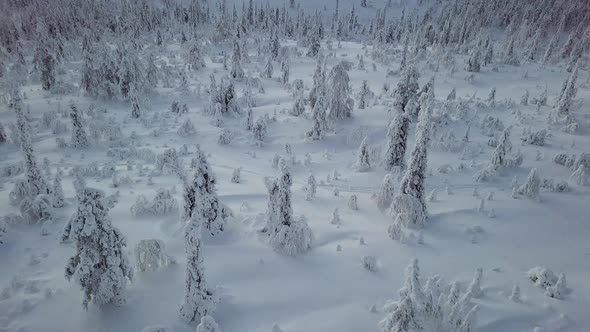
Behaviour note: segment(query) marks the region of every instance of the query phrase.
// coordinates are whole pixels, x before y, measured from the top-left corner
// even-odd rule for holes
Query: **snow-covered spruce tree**
[[[297,93],[295,101],[290,111],[289,110],[289,114],[295,116],[299,116],[305,112],[305,101],[304,97],[302,93]]]
[[[271,57],[268,57],[265,66],[262,77],[269,79],[272,78],[273,72],[274,71]]]
[[[393,93],[394,101],[394,108],[390,111],[401,112],[406,109],[406,105],[407,105],[410,99],[415,98],[417,101],[417,92],[419,88],[418,81],[419,75],[414,64],[412,62],[406,66],[402,72],[401,76],[396,88]]]
[[[234,41],[234,44],[232,58],[232,65],[230,74],[233,79],[238,80],[238,81],[243,79],[245,75],[242,67],[241,60],[241,54],[240,47],[238,41]]]
[[[400,193],[412,196],[418,200],[422,205],[423,212],[426,214],[425,195],[425,188],[424,184],[425,180],[427,163],[427,151],[430,138],[430,134],[432,101],[427,101],[425,105],[423,105],[418,126],[416,136],[416,144],[412,152],[411,157],[410,164],[400,184]]]
[[[390,123],[388,127],[386,139],[386,147],[383,164],[386,171],[390,171],[396,167],[401,169],[405,167],[404,160],[406,150],[409,128],[409,123],[410,121],[408,111],[400,111],[395,114],[395,116]],[[410,102],[406,105],[409,106]]]
[[[249,107],[246,114],[246,118],[244,122],[244,129],[248,131],[251,131],[253,128],[254,123],[253,116],[253,111],[251,107]]]
[[[469,72],[479,72],[481,67],[480,61],[481,53],[478,46],[471,53],[467,61],[465,66],[465,70]]]
[[[360,92],[359,93],[359,101],[358,108],[361,109],[365,109],[368,105],[369,107],[369,100],[371,97],[372,93],[368,86],[368,84],[367,80],[363,80]]]
[[[305,188],[304,188],[306,193],[305,198],[307,201],[311,201],[315,198],[317,190],[317,182],[315,178],[312,174],[310,174],[306,182]]]
[[[536,168],[532,168],[530,172],[525,183],[517,189],[518,193],[527,197],[535,200],[539,200],[539,191],[541,183],[541,180],[539,176]]]
[[[312,120],[313,122],[311,130],[307,132],[306,136],[314,140],[320,140],[324,137],[325,133],[328,128],[328,124],[326,116],[325,96],[320,96],[316,102],[313,108],[312,113]]]
[[[318,35],[317,30],[310,32],[309,41],[309,47],[306,56],[311,57],[315,57],[319,54],[321,47],[320,43],[320,39]]]
[[[122,233],[114,227],[108,214],[104,193],[99,190],[91,188],[85,188],[79,197],[77,210],[67,224],[61,238],[62,242],[74,241],[76,249],[76,254],[70,258],[65,270],[65,275],[68,280],[74,279],[81,287],[84,293],[83,306],[86,310],[90,301],[99,306],[109,303],[120,304],[125,302],[124,294],[127,283],[133,276],[133,271],[128,259],[125,248],[126,240]]]
[[[261,143],[265,141],[266,136],[267,132],[267,128],[266,121],[261,117],[259,118],[258,118],[254,125],[252,129],[252,133],[255,140],[259,143]]]
[[[39,61],[39,67],[41,84],[43,90],[49,90],[55,85],[56,79],[56,61],[54,57],[46,46],[40,46]]]
[[[184,184],[184,191],[183,196],[184,200],[182,221],[188,221],[194,213],[199,213],[203,215],[198,217],[203,224],[202,226],[204,231],[208,231],[211,235],[215,235],[223,231],[225,227],[227,217],[229,216],[229,212],[225,206],[219,202],[215,187],[216,179],[203,151],[198,146],[196,154],[193,179]]]
[[[215,310],[216,300],[213,292],[207,286],[204,271],[205,270],[202,249],[202,228],[207,223],[207,219],[206,215],[209,208],[206,204],[206,200],[197,199],[192,215],[185,225],[184,233],[185,241],[185,252],[187,257],[185,284],[185,293],[183,302],[180,308],[180,316],[188,322],[199,321],[205,316],[209,315]]]
[[[139,118],[141,115],[141,110],[139,102],[139,99],[137,95],[137,91],[133,88],[132,91],[130,95],[131,109],[131,117],[134,118]]]
[[[239,183],[241,183],[241,167],[238,167],[233,170],[232,176],[230,182],[238,184]]]
[[[308,251],[311,247],[313,240],[313,233],[304,218],[294,219],[291,204],[291,189],[292,181],[290,172],[286,166],[284,166],[277,181],[278,191],[275,197],[277,201],[276,204],[276,229],[270,233],[270,243],[274,251],[283,254],[293,256]]]
[[[31,136],[32,134],[32,129],[26,119],[26,117],[22,108],[22,102],[19,95],[16,92],[12,94],[9,106],[16,114],[16,127],[17,135],[24,158],[25,170],[25,177],[27,185],[27,191],[30,195],[29,199],[33,200],[37,195],[50,193],[49,187],[43,174],[37,163],[37,160],[33,149]]]
[[[390,208],[393,201],[394,195],[394,190],[395,178],[390,172],[384,176],[380,189],[375,198],[377,206],[381,212],[383,212]]]
[[[7,142],[8,140],[8,138],[4,127],[2,123],[0,121],[0,144],[3,144]]]
[[[270,237],[273,233],[274,235],[277,231],[278,225],[278,196],[279,190],[278,183],[277,179],[273,178],[264,178],[264,182],[267,189],[268,194],[267,209],[265,217],[266,217],[266,221],[265,225],[260,232]]]
[[[518,66],[520,63],[520,59],[519,61],[518,55],[515,49],[515,36],[512,36],[509,40],[504,53],[504,64],[515,66]]]
[[[326,94],[326,82],[325,71],[323,63],[322,58],[318,58],[316,63],[316,67],[313,76],[313,85],[309,93],[309,103],[311,108],[313,109],[318,99]]]
[[[354,101],[350,96],[350,80],[347,71],[347,65],[343,62],[341,62],[333,67],[328,78],[328,117],[332,119],[344,119],[351,118],[354,105]]]
[[[570,179],[575,183],[580,186],[584,186],[588,185],[588,172],[583,164],[580,164],[578,168],[570,175]]]
[[[59,172],[56,172],[53,183],[52,190],[51,189],[52,197],[52,206],[55,208],[60,208],[64,206],[65,206],[65,198],[61,182],[61,176]]]
[[[558,99],[556,108],[558,116],[565,116],[570,114],[573,103],[573,99],[575,98],[577,90],[576,86],[576,82],[578,74],[578,67],[577,65],[569,76],[566,82],[563,84],[561,92]]]
[[[79,149],[86,148],[89,144],[87,135],[84,129],[82,124],[81,113],[75,105],[71,103],[70,108],[70,118],[72,122],[72,130],[71,147]]]
[[[279,79],[282,84],[287,84],[289,81],[290,70],[290,66],[289,59],[288,58],[281,60],[281,75]]]
[[[358,173],[359,172],[364,172],[369,171],[371,167],[370,163],[370,159],[369,148],[367,142],[367,137],[365,137],[361,143],[357,152],[357,159],[354,165],[354,169],[356,169]]]

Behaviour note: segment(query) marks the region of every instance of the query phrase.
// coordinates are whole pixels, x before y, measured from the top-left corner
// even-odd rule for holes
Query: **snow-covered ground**
[[[436,111],[442,109],[448,93],[455,87],[458,98],[468,101],[469,141],[460,142],[468,127],[468,121],[454,120],[439,126],[428,151],[427,192],[436,191],[436,199],[427,203],[430,218],[421,233],[424,244],[411,237],[402,242],[391,240],[386,231],[395,218],[378,210],[371,196],[378,191],[386,172],[376,159],[368,172],[358,173],[352,168],[360,142],[366,135],[369,146],[381,149],[385,139],[392,99],[381,91],[385,82],[394,89],[401,75],[386,76],[387,70],[399,68],[399,62],[375,63],[359,42],[342,42],[340,48],[334,43],[335,56],[327,58],[327,69],[344,59],[354,64],[348,74],[355,97],[365,79],[376,96],[365,110],[354,108],[352,119],[339,121],[322,141],[307,140],[304,133],[311,128],[310,110],[298,117],[288,115],[294,101],[290,91],[278,81],[278,64],[273,79],[261,79],[265,93],[254,92],[253,119],[269,114],[268,135],[262,146],[257,146],[243,126],[244,117],[225,117],[223,125],[235,135],[229,145],[218,145],[220,127],[213,125],[213,117],[202,113],[210,101],[206,90],[211,72],[219,79],[226,73],[222,65],[206,57],[206,68],[189,73],[189,91],[162,87],[142,101],[144,120],[130,119],[128,102],[98,101],[78,93],[56,96],[42,90],[38,82],[32,82],[21,89],[32,119],[34,149],[39,164],[48,157],[52,174],[62,168],[66,207],[54,210],[54,220],[40,225],[10,224],[0,246],[0,331],[141,331],[145,326],[162,325],[177,331],[194,331],[195,327],[179,319],[178,310],[184,295],[186,257],[180,212],[163,216],[132,216],[130,209],[140,194],[151,200],[160,188],[171,189],[182,207],[182,182],[171,174],[150,176],[155,164],[132,157],[129,162],[108,156],[107,142],[94,143],[87,149],[59,148],[51,130],[42,128],[39,120],[44,112],[68,108],[71,101],[84,111],[101,109],[121,127],[128,143],[158,153],[187,144],[189,154],[181,157],[187,171],[198,144],[207,155],[217,180],[218,198],[234,211],[227,228],[220,236],[204,238],[204,257],[208,285],[216,287],[221,299],[213,316],[223,331],[269,332],[276,322],[284,332],[315,331],[375,331],[384,314],[380,309],[386,301],[395,297],[404,280],[404,268],[416,256],[424,276],[439,274],[448,282],[458,281],[466,287],[477,267],[483,268],[482,296],[472,301],[478,305],[478,332],[506,331],[586,331],[590,328],[590,187],[577,185],[569,178],[573,170],[552,162],[557,153],[579,154],[590,151],[589,121],[590,87],[588,70],[579,71],[575,113],[583,127],[574,135],[550,128],[544,147],[520,143],[521,131],[547,129],[547,118],[562,83],[569,75],[562,66],[525,63],[519,66],[497,65],[497,72],[488,65],[467,82],[463,56],[456,56],[457,70],[419,62],[420,87],[435,76]],[[86,176],[86,186],[104,190],[107,195],[119,192],[118,202],[109,213],[115,226],[127,237],[130,257],[135,262],[132,250],[141,239],[161,239],[176,263],[151,272],[136,272],[124,306],[90,306],[86,312],[81,305],[82,294],[78,285],[64,279],[64,267],[75,249],[72,245],[59,243],[63,227],[77,207],[71,172],[73,166],[87,166],[94,162],[100,167],[114,161],[119,179],[128,175],[132,181],[113,189],[111,177]],[[268,197],[263,178],[279,175],[271,163],[276,153],[288,159],[284,144],[290,144],[295,164],[291,166],[294,215],[305,215],[316,238],[310,252],[292,257],[276,254],[257,232],[263,226]],[[489,138],[480,127],[480,120],[487,115],[498,117],[506,127],[512,125],[512,149],[522,151],[524,162],[491,181],[477,183],[473,177],[489,160],[494,148],[488,145]],[[569,181],[570,192],[555,192],[542,188],[539,201],[513,195],[511,184],[515,176],[522,185],[533,167],[541,177]],[[527,278],[527,270],[542,265],[559,274],[565,272],[569,291],[560,299],[550,298]],[[309,92],[316,61],[304,56],[291,58],[289,82],[300,78]],[[18,175],[0,179],[0,210],[4,216],[19,210],[9,203],[9,194]],[[16,163],[23,158],[17,143],[0,144],[0,168]],[[527,89],[532,99],[548,88],[548,106],[520,105],[521,97]],[[246,72],[256,77],[266,61],[251,50],[250,62],[243,65]],[[310,172],[318,181],[317,198],[306,201],[304,187]],[[444,148],[440,137],[452,132],[461,146],[456,152]],[[187,118],[195,125],[196,134],[181,137],[176,131]],[[16,119],[5,102],[0,107],[0,122],[6,125]],[[188,104],[188,114],[173,114],[168,110],[173,100]],[[362,258],[368,255],[377,258],[377,271],[364,269]],[[508,300],[514,284],[521,287],[522,303]],[[406,161],[413,147],[416,121],[412,120]],[[241,167],[241,183],[230,182],[234,168]],[[488,106],[487,95],[496,86],[496,106]],[[334,207],[339,209],[341,225],[330,224]],[[359,210],[348,208],[349,196],[357,195]],[[358,55],[364,55],[366,70],[357,69]],[[174,54],[179,45],[170,45],[162,54]],[[238,81],[236,91],[242,97],[246,84]],[[281,39],[281,44],[297,47],[295,42]],[[69,142],[70,132],[57,135]],[[85,115],[86,127],[93,120]],[[140,174],[138,165],[148,169]],[[475,114],[478,101],[483,105]],[[312,163],[304,163],[308,154]]]

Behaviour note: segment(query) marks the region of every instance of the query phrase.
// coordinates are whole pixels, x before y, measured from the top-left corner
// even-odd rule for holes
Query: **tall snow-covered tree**
[[[184,232],[185,250],[187,260],[185,282],[185,293],[183,302],[180,308],[180,316],[188,322],[199,321],[204,317],[211,314],[215,310],[216,302],[215,295],[208,287],[205,278],[205,271],[203,254],[202,249],[202,228],[207,222],[206,212],[210,208],[206,205],[207,201],[199,199],[195,205],[194,210],[190,219],[185,226]]]
[[[84,129],[82,124],[81,113],[75,105],[71,103],[70,108],[70,118],[72,122],[72,131],[71,146],[78,149],[87,147],[89,144],[87,135]]]
[[[316,102],[313,108],[312,113],[312,120],[313,122],[311,130],[307,132],[307,136],[313,140],[319,140],[323,138],[328,127],[326,115],[325,97],[321,95]]]
[[[291,203],[291,189],[292,181],[290,172],[286,166],[283,166],[281,173],[277,181],[277,190],[275,198],[276,227],[274,231],[271,229],[270,238],[272,249],[279,253],[293,256],[308,251],[311,247],[313,240],[313,234],[307,223],[304,219],[296,219],[293,215]]]
[[[357,152],[357,159],[355,164],[354,167],[358,172],[365,172],[371,169],[370,160],[369,148],[367,142],[367,137],[365,137],[361,143]]]
[[[232,56],[232,65],[230,74],[232,78],[238,80],[238,81],[243,79],[245,75],[242,66],[241,55],[240,46],[238,42],[239,41],[235,41]]]
[[[369,107],[369,100],[371,97],[372,93],[368,86],[368,84],[367,80],[363,80],[359,94],[359,101],[358,108],[361,109],[365,109],[368,105]]]
[[[55,85],[56,79],[56,60],[47,47],[43,45],[40,48],[38,56],[40,57],[39,62],[40,79],[43,90],[49,90]]]
[[[35,198],[37,195],[50,193],[49,187],[43,174],[38,165],[36,157],[33,148],[31,134],[32,136],[32,130],[27,120],[22,107],[22,102],[19,95],[16,92],[12,94],[9,106],[16,114],[16,128],[21,149],[24,155],[25,167],[25,176],[31,200]]]
[[[515,66],[519,66],[520,62],[517,52],[515,49],[515,38],[513,35],[513,37],[509,39],[504,54],[504,64]]]
[[[387,173],[384,177],[379,191],[376,195],[375,199],[377,206],[381,212],[388,210],[391,206],[394,196],[394,191],[395,177],[391,173]]]
[[[332,119],[342,119],[351,118],[354,104],[353,100],[350,96],[350,79],[346,68],[348,67],[343,61],[333,67],[328,78],[328,116]]]
[[[215,187],[216,179],[203,151],[198,147],[194,160],[195,162],[193,179],[184,184],[184,200],[182,220],[186,222],[195,213],[200,213],[203,215],[198,217],[202,222],[203,231],[208,231],[211,235],[215,235],[223,231],[225,227],[226,219],[229,215],[229,212],[223,204],[219,202]]]
[[[53,183],[51,192],[52,194],[52,206],[55,208],[60,208],[64,206],[65,206],[65,198],[63,190],[61,183],[61,176],[59,172],[56,172]]]
[[[412,196],[422,203],[423,212],[426,212],[426,208],[424,196],[425,194],[425,182],[427,163],[427,150],[430,139],[431,115],[432,101],[427,101],[425,106],[423,105],[417,130],[416,137],[416,144],[412,152],[411,157],[410,164],[400,184],[400,189],[402,193]]]
[[[400,112],[404,111],[408,102],[412,98],[418,99],[417,94],[419,87],[418,83],[418,79],[419,75],[414,64],[412,62],[406,66],[402,72],[401,76],[393,95],[394,97],[394,106],[393,111]]]
[[[8,139],[7,136],[5,129],[2,123],[0,121],[0,144],[6,143]]]
[[[556,106],[558,115],[563,116],[570,114],[573,103],[577,90],[576,86],[576,82],[578,74],[578,67],[577,65],[569,76],[567,80],[562,87],[562,89]]]
[[[326,81],[325,70],[321,58],[318,58],[313,76],[313,85],[309,93],[309,103],[311,108],[314,109],[316,101],[322,96],[326,94]]]
[[[467,61],[465,66],[465,70],[469,72],[479,72],[481,67],[480,61],[481,53],[478,46],[471,53]]]
[[[385,170],[390,171],[396,167],[403,168],[405,167],[404,160],[407,144],[410,118],[407,111],[402,112],[397,112],[395,116],[388,126],[386,141],[386,148],[383,163]]]
[[[61,238],[62,242],[74,241],[76,249],[76,254],[70,258],[65,270],[65,275],[68,280],[74,279],[81,287],[84,294],[83,305],[86,310],[90,301],[100,306],[108,303],[121,304],[125,301],[124,293],[128,282],[133,278],[133,271],[125,250],[126,240],[122,233],[113,225],[108,213],[105,197],[102,191],[91,188],[85,188],[78,200],[77,210],[67,224]]]

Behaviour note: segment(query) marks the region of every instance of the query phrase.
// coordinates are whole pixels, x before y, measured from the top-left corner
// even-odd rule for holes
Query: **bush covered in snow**
[[[398,301],[388,301],[383,308],[385,316],[379,323],[380,331],[386,332],[435,331],[439,332],[474,331],[477,324],[476,315],[479,307],[471,302],[472,292],[461,293],[457,283],[445,287],[440,276],[428,277],[423,286],[417,259],[414,259],[406,269],[404,286],[399,291],[400,297]]]
[[[154,197],[150,203],[145,196],[141,195],[138,196],[136,202],[132,205],[130,209],[133,216],[147,216],[145,215],[159,216],[168,215],[177,212],[178,208],[178,204],[177,200],[173,197],[172,193],[167,189],[159,189]]]
[[[166,254],[164,242],[156,239],[145,239],[138,242],[134,249],[134,254],[136,263],[136,267],[140,272],[153,271],[170,264],[175,261]]]

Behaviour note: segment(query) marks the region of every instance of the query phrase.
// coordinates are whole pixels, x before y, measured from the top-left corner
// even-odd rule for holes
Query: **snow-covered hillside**
[[[590,329],[590,184],[590,8],[587,1],[486,0],[466,1],[345,0],[329,2],[298,0],[261,2],[62,0],[6,2],[0,25],[0,331],[242,331],[253,332],[396,331],[586,331]]]

